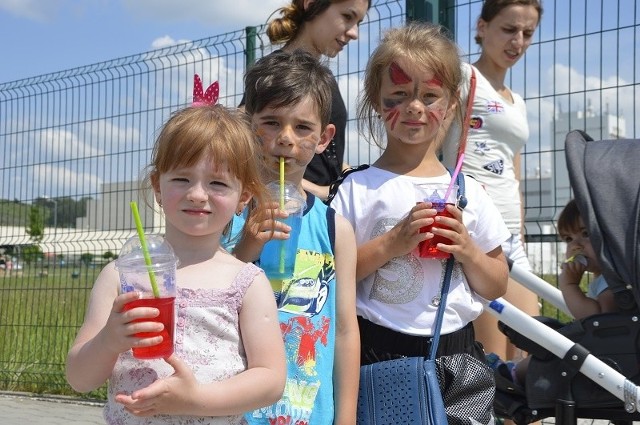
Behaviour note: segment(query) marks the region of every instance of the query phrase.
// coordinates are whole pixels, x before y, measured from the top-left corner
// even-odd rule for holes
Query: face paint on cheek
[[[300,139],[300,141],[299,145],[302,150],[306,150],[307,151],[311,150],[315,150],[315,148],[320,141],[320,137],[316,135],[309,135],[311,136],[304,137]]]
[[[411,77],[397,64],[394,62],[392,62],[389,67],[389,75],[392,83],[396,85],[401,85],[409,83],[412,81]]]
[[[264,143],[264,137],[265,133],[263,129],[259,128],[255,128],[254,132],[258,139],[259,143]]]
[[[443,87],[443,84],[441,80],[436,77],[424,82],[429,86],[442,87]]]
[[[390,99],[384,98],[383,101],[383,112],[385,115],[385,121],[390,122],[391,131],[393,130],[398,119],[400,114],[398,107],[402,102],[401,100]]]
[[[439,101],[434,104],[427,106],[428,117],[429,121],[433,123],[440,124],[443,122],[446,114],[446,106],[444,107],[438,105]]]

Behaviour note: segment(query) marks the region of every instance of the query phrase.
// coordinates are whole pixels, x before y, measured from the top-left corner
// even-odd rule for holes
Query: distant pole
[[[54,205],[54,242],[56,241],[57,237],[57,222],[58,218],[57,207],[58,202],[57,200],[46,195],[45,194],[42,198],[53,203]]]
[[[413,21],[426,22],[433,22],[433,6],[430,1],[424,0],[406,0],[406,21],[409,22]]]
[[[448,28],[451,34],[455,34],[455,0],[406,0],[405,6],[406,14],[406,22],[416,21],[436,23]]]
[[[246,48],[245,52],[246,60],[245,65],[247,70],[254,64],[256,57],[256,46],[257,30],[255,26],[248,26],[245,28],[246,40]]]

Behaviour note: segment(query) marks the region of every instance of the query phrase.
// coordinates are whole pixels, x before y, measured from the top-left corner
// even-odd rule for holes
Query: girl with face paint
[[[466,352],[484,362],[483,350],[475,341],[472,322],[482,311],[481,299],[494,299],[503,295],[506,289],[508,270],[500,244],[509,234],[497,210],[478,183],[465,177],[465,193],[468,203],[464,211],[453,205],[445,206],[451,217],[439,217],[430,202],[417,202],[413,185],[428,183],[450,184],[451,175],[438,159],[439,143],[443,135],[443,122],[452,114],[459,120],[457,91],[461,78],[461,66],[457,47],[438,25],[412,23],[389,31],[371,57],[365,73],[364,88],[358,109],[362,134],[377,144],[383,150],[380,158],[368,168],[349,174],[340,185],[330,205],[350,221],[355,231],[357,245],[357,309],[361,335],[361,361],[362,365],[407,356],[424,356],[428,355],[441,285],[446,261],[422,257],[415,252],[418,244],[437,235],[451,239],[449,244],[438,243],[438,250],[452,254],[455,260],[438,350],[439,356]],[[436,222],[431,232],[420,233],[420,229]]]
[[[466,106],[471,69],[474,68],[477,82],[462,171],[482,183],[501,214],[510,231],[510,237],[502,243],[504,253],[516,265],[527,272],[532,270],[523,244],[524,224],[524,212],[519,182],[521,175],[521,151],[529,136],[526,107],[522,98],[505,85],[506,74],[524,55],[531,43],[543,12],[540,0],[485,0],[477,23],[476,42],[481,48],[480,56],[474,64],[463,64],[462,104]],[[486,312],[475,323],[477,336],[488,352],[492,352],[504,359],[516,359],[522,356],[521,350],[516,349],[498,329],[496,318]],[[529,315],[539,315],[538,295],[510,280],[505,299]],[[443,145],[443,162],[450,167],[456,163],[460,126],[454,122]]]

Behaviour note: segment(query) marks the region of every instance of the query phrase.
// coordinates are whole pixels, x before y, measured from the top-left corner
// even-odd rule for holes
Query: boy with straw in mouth
[[[250,69],[245,77],[246,110],[262,144],[265,166],[264,182],[281,181],[281,172],[286,181],[294,185],[306,202],[299,239],[293,277],[286,279],[269,279],[277,295],[280,325],[285,344],[287,363],[287,381],[282,399],[271,406],[248,412],[245,417],[250,424],[292,423],[310,423],[316,425],[339,423],[355,423],[359,375],[359,336],[355,310],[355,282],[356,246],[352,226],[312,194],[304,191],[302,184],[305,169],[314,156],[326,148],[335,132],[335,127],[329,123],[332,79],[330,71],[310,55],[301,51],[288,52],[280,51],[263,58]],[[276,202],[257,206],[258,210],[247,218],[241,237],[234,249],[234,255],[244,261],[257,261],[265,243],[272,239],[287,239],[290,227],[270,217],[286,218]],[[260,209],[272,210],[262,215]]]

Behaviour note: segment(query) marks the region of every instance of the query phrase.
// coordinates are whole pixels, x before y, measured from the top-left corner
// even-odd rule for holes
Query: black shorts
[[[401,333],[376,324],[368,320],[358,316],[361,344],[361,365],[404,357],[428,356],[432,338],[430,337],[415,336]],[[485,363],[484,351],[481,344],[475,340],[475,335],[472,322],[457,331],[440,336],[437,356],[449,355],[459,353],[467,353]]]

